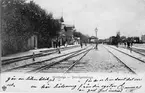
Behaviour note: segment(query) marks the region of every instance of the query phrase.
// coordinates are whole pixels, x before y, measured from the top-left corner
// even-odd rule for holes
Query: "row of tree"
[[[43,47],[49,45],[50,42],[47,42],[52,38],[58,36],[59,32],[61,29],[61,24],[59,20],[53,18],[53,17],[52,13],[48,13],[33,1],[27,2],[24,0],[1,0],[2,8],[1,14],[2,22],[2,32],[1,30],[2,36],[2,54],[4,55],[13,53],[23,51],[29,50],[26,43],[27,43],[27,41],[32,35],[37,34],[38,36],[38,40],[40,44],[37,44],[41,46],[37,46],[39,47]]]
[[[84,35],[84,34],[80,32],[74,31],[73,34],[74,37],[79,37],[82,42],[87,43],[88,43],[89,36],[88,35]]]

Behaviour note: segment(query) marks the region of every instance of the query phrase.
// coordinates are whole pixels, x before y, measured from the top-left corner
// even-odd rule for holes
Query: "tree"
[[[31,26],[27,25],[30,23],[26,22],[26,21],[19,12],[19,9],[22,8],[25,2],[25,0],[2,0],[2,32],[1,30],[2,34],[2,50],[6,52],[2,52],[2,55],[4,55],[8,53],[14,53],[18,51],[24,49],[22,48],[27,48],[24,45],[26,39],[26,35],[27,37],[28,35],[27,33],[23,33]]]
[[[82,35],[82,33],[80,32],[74,31],[73,34],[74,37],[81,37]]]
[[[84,42],[88,42],[89,36],[87,35],[85,35],[80,32],[74,31],[73,34],[74,37],[80,37],[81,41]]]
[[[58,20],[54,19],[52,13],[48,13],[38,5],[36,4],[34,3],[36,2],[31,1],[28,3],[25,2],[25,0],[2,0],[2,45],[3,49],[9,51],[13,53],[16,52],[24,50],[28,50],[27,45],[27,41],[33,34],[37,34],[39,38],[39,40],[37,40],[44,44],[42,44],[42,47],[45,47],[46,44],[49,45],[48,43],[48,39],[50,42],[50,37],[54,37],[57,36],[61,28],[61,24]],[[6,54],[8,53],[3,53]]]

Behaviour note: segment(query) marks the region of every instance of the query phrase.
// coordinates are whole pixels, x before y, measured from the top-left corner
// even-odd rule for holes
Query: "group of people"
[[[94,49],[98,49],[98,42],[96,40]],[[81,40],[80,45],[82,49],[83,47],[83,42]],[[84,43],[86,47],[87,45],[86,41],[85,43]]]
[[[81,48],[83,48],[83,42],[81,40],[80,43]],[[84,42],[85,46],[87,46],[87,44],[88,43]]]
[[[60,49],[61,43],[60,45],[60,40],[53,40],[53,44],[54,48],[58,48],[59,47]]]
[[[127,41],[128,42],[124,42],[125,47],[130,48],[133,46],[133,42]]]
[[[125,42],[124,41],[124,46],[128,48],[130,51],[131,53],[132,51],[133,42],[129,41]]]

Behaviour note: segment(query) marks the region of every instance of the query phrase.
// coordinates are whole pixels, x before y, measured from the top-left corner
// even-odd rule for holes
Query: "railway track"
[[[9,69],[8,69],[2,72],[7,72],[14,71],[14,72],[19,70],[23,70],[22,69],[30,67],[36,65],[37,65],[41,66],[25,72],[27,73],[34,72],[38,72],[46,68],[48,68],[52,66],[60,63],[71,58],[81,54],[85,52],[86,51],[88,51],[88,47],[90,50],[89,46],[83,49],[80,49],[76,51],[75,51],[65,54],[51,58],[50,58],[46,60],[40,61],[33,63],[27,64],[22,66],[16,67]],[[56,60],[58,61],[53,61]],[[60,59],[61,57],[61,61]]]
[[[63,65],[62,62],[67,62],[68,66],[67,66],[66,70],[62,71],[64,73],[68,73],[78,62],[79,64],[79,61],[93,48],[88,48],[90,49],[80,51],[75,53],[70,54],[70,55],[63,58],[59,60],[55,61],[50,64],[46,65],[40,67],[27,72],[28,73],[32,73],[30,72],[34,73],[43,72],[43,70],[48,71],[46,70],[53,69],[54,65],[55,67],[58,66],[59,67],[59,65]],[[81,55],[81,57],[77,59],[72,62],[68,61],[68,60],[77,56],[78,56]],[[62,69],[61,70],[63,69],[59,68],[58,69],[58,70]]]
[[[32,59],[33,55],[26,55],[28,56],[24,56],[10,59],[2,60],[2,65],[6,65],[20,61],[25,60]],[[47,56],[52,54],[57,53],[56,49],[51,50],[41,51],[41,53],[37,54],[35,54],[35,59],[36,57],[39,58],[37,57]],[[67,50],[71,48],[75,48],[79,46],[75,46],[71,47],[61,48],[61,51],[63,51]]]
[[[138,49],[133,47],[132,50],[133,51],[141,55],[145,56],[145,50],[141,49]]]
[[[113,47],[110,47],[124,54],[136,59],[144,63],[145,63],[145,61],[137,57],[131,55],[120,50]],[[140,55],[142,54],[137,53]],[[130,51],[129,48],[128,50]]]
[[[121,48],[123,48],[137,53],[143,56],[145,56],[145,50],[136,48],[134,47],[131,48],[131,50],[125,47],[121,46]]]
[[[118,61],[119,62],[121,62],[131,73],[136,74],[131,68],[130,70],[130,67],[126,65],[123,61],[118,58],[120,57],[118,57],[110,51],[108,51],[110,50],[106,48],[106,47],[104,47],[107,51],[115,57]]]
[[[107,49],[107,51],[113,55],[119,62],[123,63],[126,68],[131,72],[134,74],[138,74],[143,72],[145,69],[144,70],[145,62],[144,61],[140,59],[130,55],[122,51],[112,47],[108,46],[104,46],[105,49]]]

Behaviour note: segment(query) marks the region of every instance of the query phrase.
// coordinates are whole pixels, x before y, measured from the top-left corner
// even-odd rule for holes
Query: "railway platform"
[[[117,50],[130,56],[142,61],[143,62],[145,62],[145,56],[140,53],[135,52],[130,49],[125,48],[121,47],[116,48],[118,47],[114,46],[111,46],[111,45],[109,46]]]
[[[121,62],[129,69],[130,69],[131,72],[135,74],[143,74],[145,70],[144,66],[145,68],[145,56],[142,55],[137,53],[121,47],[118,47],[118,48],[114,46],[108,45],[103,46],[107,49],[108,49],[109,52],[113,54],[111,55],[115,55],[113,56],[116,57],[119,61],[120,59],[120,63]]]
[[[145,47],[139,47],[133,46],[133,48],[144,50],[145,50]]]
[[[145,43],[143,44],[133,44],[133,47],[140,49],[144,49],[145,51]]]
[[[1,57],[2,62],[3,61],[17,58],[25,57],[28,56],[26,57],[31,56],[33,55],[33,53],[37,55],[38,54],[42,53],[43,52],[55,51],[57,49],[55,48],[42,48],[40,49],[35,49],[24,52],[16,53],[17,54],[12,54],[7,56]],[[78,44],[76,45],[69,45],[68,44],[67,49],[68,47],[79,46]],[[66,48],[66,46],[61,46],[60,49]]]

